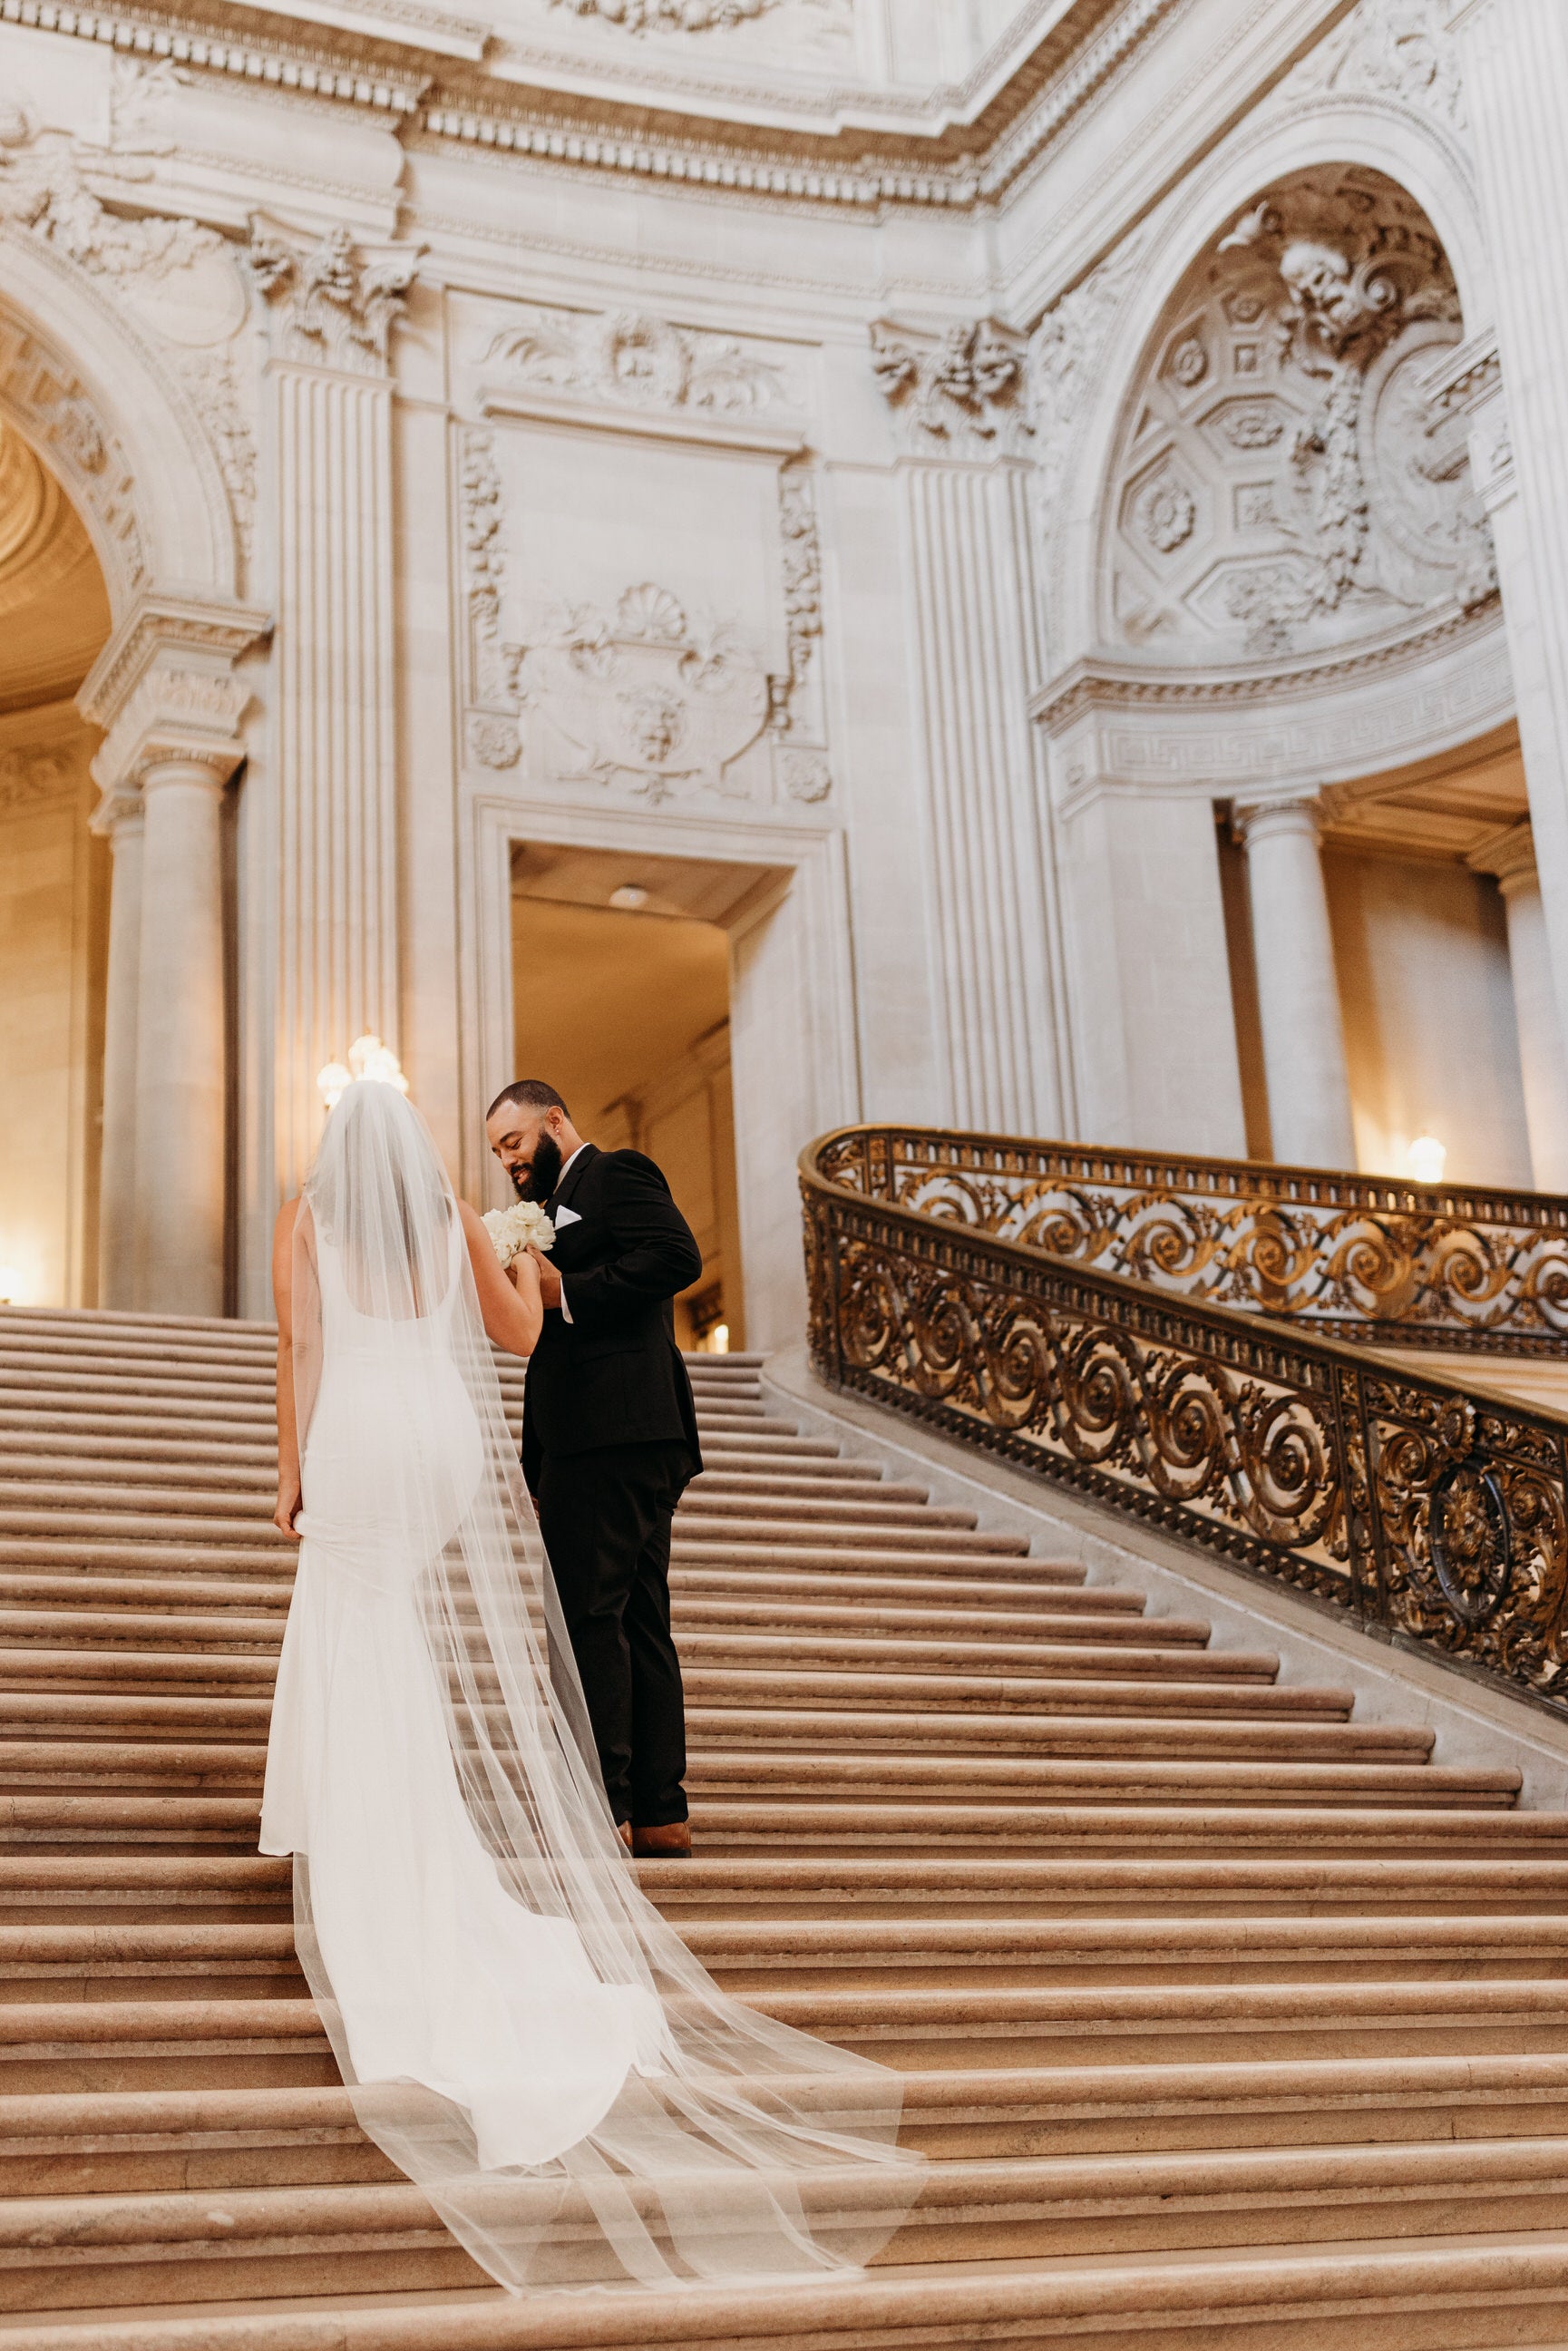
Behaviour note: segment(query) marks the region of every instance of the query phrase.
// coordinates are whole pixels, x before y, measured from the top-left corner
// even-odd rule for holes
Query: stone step
[[[975,2351],[979,2344],[1038,2346],[1075,2339],[1102,2351],[1212,2351],[1222,2338],[1225,2351],[1364,2351],[1374,2342],[1390,2351],[1489,2351],[1504,2345],[1563,2351],[1559,2308],[1568,2287],[1568,2231],[1543,2230],[1526,2237],[1478,2235],[1413,2248],[1397,2240],[1276,2244],[1228,2252],[1029,2261],[945,2270],[924,2262],[794,2285],[593,2296],[412,2294],[402,2306],[383,2295],[336,2297],[329,2307],[298,2309],[281,2327],[275,2305],[225,2304],[192,2322],[161,2312],[118,2322],[112,2311],[18,2325],[7,2351],[655,2351],[655,2346],[754,2351]]]
[[[821,1625],[813,1610],[758,1604],[737,1621],[733,1604],[682,1605],[675,1619],[682,1653],[698,1661],[777,1662],[781,1672],[802,1667],[873,1666],[883,1658],[893,1667],[953,1673],[1071,1670],[1079,1658],[1084,1671],[1172,1675],[1176,1677],[1271,1679],[1279,1661],[1271,1656],[1207,1649],[1207,1625],[1176,1619],[1051,1616],[1026,1626],[1027,1639],[980,1616],[972,1634],[955,1625],[946,1638],[926,1637],[889,1625],[883,1611],[843,1608]],[[0,1606],[0,1664],[14,1648],[57,1648],[78,1640],[85,1648],[172,1654],[277,1654],[283,1637],[283,1611],[247,1615],[231,1608],[224,1614],[78,1607],[67,1611]],[[915,1625],[948,1622],[934,1612]]]
[[[741,1634],[727,1636],[691,1633],[683,1641],[687,1696],[695,1705],[753,1706],[788,1697],[798,1703],[912,1707],[945,1713],[1035,1710],[1239,1712],[1350,1712],[1351,1693],[1279,1686],[1270,1677],[1277,1660],[1246,1653],[1125,1648],[1046,1642],[996,1650],[988,1646],[891,1644],[888,1668],[878,1672],[876,1645]],[[56,1618],[59,1638],[0,1647],[0,1690],[27,1690],[46,1683],[60,1690],[241,1692],[269,1690],[276,1675],[277,1640],[267,1627],[248,1648],[238,1641],[186,1649],[122,1642],[62,1646],[70,1620]],[[179,1635],[179,1619],[158,1619],[153,1632]]]
[[[1568,1851],[1568,1815],[1291,1805],[1121,1804],[1094,1801],[1087,1790],[1082,1801],[1062,1805],[931,1803],[912,1815],[906,1806],[854,1801],[777,1803],[703,1795],[693,1817],[706,1851],[745,1854],[783,1839],[802,1855],[1013,1852],[1029,1855],[1206,1852],[1218,1855],[1259,1852],[1515,1854],[1546,1858]],[[132,1793],[80,1774],[85,1792],[73,1795],[56,1774],[46,1795],[6,1788],[0,1795],[0,1849],[112,1839],[174,1846],[254,1841],[259,1804],[260,1757],[253,1750],[216,1746],[187,1750],[184,1770],[150,1793]]]
[[[726,1625],[800,1624],[823,1630],[873,1625],[891,1631],[939,1625],[951,1631],[1025,1637],[1042,1628],[1054,1637],[1073,1638],[1081,1625],[1100,1640],[1137,1637],[1125,1627],[1142,1625],[1150,1639],[1168,1637],[1173,1619],[1145,1618],[1143,1594],[1118,1587],[1029,1587],[976,1582],[966,1585],[920,1578],[857,1577],[850,1597],[841,1578],[676,1568],[670,1580],[685,1622],[697,1613]],[[278,1554],[279,1574],[273,1579],[210,1579],[177,1573],[141,1576],[105,1573],[86,1567],[72,1573],[0,1566],[0,1608],[119,1609],[198,1614],[207,1610],[287,1612],[292,1588],[292,1554]]]
[[[1092,1918],[1377,1916],[1459,1917],[1539,1916],[1568,1906],[1568,1860],[1269,1855],[989,1859],[946,1855],[919,1861],[855,1857],[703,1857],[638,1865],[643,1886],[677,1925],[695,1919],[858,1919]],[[182,1918],[284,1922],[291,1914],[291,1864],[249,1851],[197,1855],[119,1849],[79,1855],[29,1851],[0,1855],[0,1917],[12,1924],[168,1924]]]
[[[1551,2228],[1568,2179],[1568,2140],[1520,2138],[1487,2146],[1469,2168],[1460,2149],[1440,2145],[1292,2149],[1274,2172],[1268,2158],[1242,2149],[1205,2155],[1023,2158],[1012,2164],[936,2160],[922,2176],[915,2208],[875,2265],[933,2264],[1246,2246],[1271,2241],[1285,2222],[1301,2237],[1417,2239],[1430,2232],[1437,2214],[1472,2229]],[[220,2216],[207,2189],[17,2199],[0,2207],[0,2278],[26,2296],[16,2308],[37,2313],[92,2300],[102,2305],[191,2302],[286,2293],[290,2267],[308,2262],[319,2293],[485,2285],[484,2275],[449,2238],[421,2192],[405,2183],[375,2179],[225,2189]],[[825,2210],[880,2210],[881,2182],[850,2170],[823,2176],[811,2189]],[[541,2181],[541,2202],[558,2192]]]
[[[1520,1777],[1515,1771],[1487,1775],[1415,1765],[1041,1759],[1030,1761],[812,1754],[804,1759],[694,1744],[687,1786],[702,1800],[705,1826],[727,1818],[716,1799],[800,1800],[805,1816],[829,1800],[904,1814],[913,1829],[929,1807],[1063,1804],[1302,1806],[1361,1812],[1370,1806],[1492,1816],[1515,1805]],[[37,1707],[38,1735],[19,1739],[0,1703],[0,1789],[16,1791],[38,1785],[128,1787],[134,1782],[199,1792],[204,1785],[259,1786],[266,1752],[260,1718],[248,1724],[253,1737],[165,1739],[104,1735],[73,1740],[46,1735],[60,1726],[51,1698]],[[205,1702],[194,1703],[192,1727],[202,1729]]]
[[[1338,1720],[1193,1719],[1171,1713],[1100,1717],[1064,1712],[1004,1716],[837,1712],[689,1706],[688,1734],[695,1752],[715,1744],[787,1758],[926,1756],[929,1760],[1113,1757],[1126,1761],[1291,1759],[1420,1762],[1428,1751],[1429,1734],[1385,1732]],[[0,1732],[14,1737],[24,1730],[89,1739],[266,1741],[270,1696],[192,1690],[178,1681],[139,1691],[122,1687],[70,1691],[42,1676],[0,1696]]]

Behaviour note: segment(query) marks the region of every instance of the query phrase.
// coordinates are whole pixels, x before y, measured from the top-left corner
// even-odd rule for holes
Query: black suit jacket
[[[544,1454],[570,1454],[644,1442],[685,1441],[695,1475],[701,1465],[693,1389],[674,1335],[673,1298],[699,1277],[701,1253],[660,1169],[634,1150],[605,1153],[586,1144],[561,1180],[549,1205],[552,1219],[563,1207],[574,1210],[573,1220],[559,1225],[551,1258],[560,1273],[571,1320],[548,1310],[526,1382],[522,1455],[525,1476],[535,1486]]]

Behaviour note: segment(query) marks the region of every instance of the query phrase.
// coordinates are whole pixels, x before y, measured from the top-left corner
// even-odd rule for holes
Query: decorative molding
[[[831,796],[833,781],[829,758],[824,751],[780,747],[776,755],[776,769],[782,791],[788,799],[806,804],[816,804],[825,801]]]
[[[685,410],[721,419],[744,417],[800,404],[799,393],[777,361],[747,348],[741,339],[704,330],[683,329],[654,315],[628,310],[595,315],[536,305],[493,337],[483,356],[486,390],[496,399],[513,390],[531,390],[628,405],[632,410]]]
[[[406,72],[358,48],[334,53],[330,27],[310,27],[319,45],[317,57],[300,56],[296,37],[273,44],[234,37],[227,30],[147,22],[135,8],[50,5],[50,0],[0,0],[0,23],[37,27],[121,52],[138,52],[159,61],[178,61],[183,69],[282,88],[377,112],[413,116],[430,87],[427,71]],[[432,13],[398,9],[397,0],[377,0],[382,12],[403,14],[408,23],[449,47],[462,22]],[[489,28],[475,28],[478,37],[466,46],[477,57]]]
[[[1457,46],[1449,26],[1453,0],[1360,0],[1360,5],[1298,65],[1282,86],[1281,95],[1293,99],[1307,95],[1368,96],[1426,112],[1446,126],[1463,128],[1466,120]]]
[[[222,675],[246,649],[268,636],[273,622],[265,611],[243,606],[152,595],[140,598],[103,649],[78,695],[77,706],[84,719],[109,731],[115,726],[143,678],[160,663],[193,673]]]
[[[248,259],[252,278],[276,320],[278,355],[296,362],[321,365],[353,373],[382,377],[390,372],[392,335],[405,315],[407,298],[426,246],[395,242],[369,246],[357,244],[350,228],[340,225],[316,241],[258,212],[250,215]]]
[[[521,755],[521,736],[514,718],[488,711],[472,710],[467,715],[466,737],[468,757],[472,762],[497,771],[516,766]]]
[[[773,13],[789,4],[789,0],[549,0],[551,7],[564,6],[577,17],[594,17],[637,36],[649,32],[697,33],[721,28],[727,30]],[[852,0],[825,0],[845,26],[851,21]]]
[[[131,594],[145,584],[148,560],[132,470],[122,446],[67,360],[42,339],[0,314],[0,405],[14,417],[26,435],[44,450],[96,526],[95,538],[99,555],[124,591]]]
[[[788,684],[791,692],[803,684],[814,647],[821,632],[821,563],[813,480],[809,465],[799,460],[781,466],[779,476],[779,521],[789,663]],[[787,705],[783,724],[790,723]]]
[[[517,674],[520,705],[544,736],[543,764],[558,781],[622,785],[657,805],[677,790],[705,789],[740,798],[751,797],[750,783],[734,773],[736,763],[764,736],[770,714],[769,683],[759,662],[735,630],[725,626],[699,632],[672,592],[650,581],[628,588],[611,615],[586,605],[557,611],[534,643],[521,649]]]
[[[1424,213],[1398,187],[1364,172],[1322,168],[1299,172],[1257,196],[1211,253],[1197,257],[1173,290],[1130,395],[1102,522],[1105,633],[1167,654],[1172,665],[1249,656],[1267,661],[1415,624],[1440,607],[1480,605],[1496,593],[1496,563],[1484,516],[1471,486],[1463,426],[1430,406],[1427,381],[1445,345],[1458,339],[1458,298],[1445,255]]]
[[[158,768],[170,765],[204,769],[215,785],[225,785],[246,757],[238,725],[250,697],[249,684],[231,672],[183,668],[160,658],[141,677],[126,700],[92,762],[92,772],[107,799],[117,804],[146,785]]]
[[[898,422],[904,448],[919,454],[1019,455],[1033,434],[1024,336],[995,319],[986,318],[937,329],[906,327],[883,319],[870,326],[873,373]]]
[[[462,434],[460,443],[460,503],[464,584],[467,628],[467,698],[478,704],[509,707],[513,697],[508,668],[500,641],[500,598],[505,571],[502,486],[495,458],[493,436],[471,428]]]
[[[109,209],[98,188],[140,199],[149,170],[143,119],[149,97],[172,66],[147,71],[136,60],[116,58],[114,135],[132,140],[129,151],[37,132],[26,103],[15,97],[0,101],[0,222],[9,221],[92,277],[110,280],[117,301],[128,300],[158,340],[163,361],[178,376],[211,444],[227,493],[244,567],[248,568],[254,542],[257,460],[256,433],[230,346],[247,309],[232,248],[217,233],[188,217],[152,214],[131,216]],[[78,402],[62,415],[60,433],[87,471],[96,472],[103,432]]]
[[[1484,612],[1448,610],[1414,634],[1402,633],[1354,649],[1277,666],[1237,665],[1192,675],[1103,654],[1077,662],[1031,701],[1030,715],[1054,734],[1092,707],[1163,706],[1216,711],[1239,705],[1265,706],[1285,699],[1303,701],[1388,674],[1410,672],[1457,651],[1500,642],[1500,616],[1495,608]]]

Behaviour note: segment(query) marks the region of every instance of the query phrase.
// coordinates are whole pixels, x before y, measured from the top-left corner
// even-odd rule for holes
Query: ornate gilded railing
[[[1259,1311],[1351,1340],[1386,1345],[1568,1356],[1568,1200],[1539,1194],[1423,1185],[1332,1171],[1108,1150],[1057,1143],[881,1126],[846,1129],[812,1147],[815,1169],[834,1185],[1195,1299]]]
[[[813,1357],[822,1375],[1312,1595],[1387,1638],[1410,1641],[1568,1715],[1568,1420],[1397,1364],[1315,1329],[1157,1287],[998,1232],[955,1210],[945,1171],[964,1153],[1015,1155],[1027,1179],[1038,1145],[857,1128],[824,1138],[801,1155]],[[1153,1164],[1086,1152],[1072,1155],[1099,1169]],[[901,1164],[918,1178],[924,1144],[931,1189],[899,1183]],[[978,1207],[1008,1199],[976,1188]]]

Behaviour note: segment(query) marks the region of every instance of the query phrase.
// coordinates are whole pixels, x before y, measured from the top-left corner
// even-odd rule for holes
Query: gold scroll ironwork
[[[1568,1421],[1373,1355],[1322,1330],[1172,1290],[1011,1237],[953,1212],[948,1193],[899,1186],[895,1162],[877,1163],[866,1146],[885,1130],[859,1129],[827,1137],[801,1155],[813,1357],[822,1375],[1301,1591],[1397,1640],[1408,1640],[1562,1712],[1568,1712]],[[956,1137],[929,1136],[939,1183]]]
[[[1332,1171],[1113,1151],[1051,1142],[880,1126],[841,1130],[815,1146],[819,1173],[842,1188],[1184,1296],[1310,1325],[1350,1341],[1403,1346],[1568,1356],[1568,1199],[1475,1187],[1431,1186]]]

